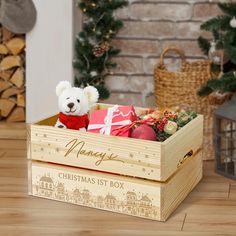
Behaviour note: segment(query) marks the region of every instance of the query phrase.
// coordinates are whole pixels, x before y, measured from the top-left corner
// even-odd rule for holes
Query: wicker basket
[[[208,60],[204,60],[193,62],[192,63],[187,61],[183,50],[173,47],[165,49],[161,55],[159,64],[155,66],[154,74],[155,84],[155,90],[156,102],[158,106],[163,107],[169,107],[178,106],[190,108],[195,110],[200,113],[204,115],[204,159],[214,159],[213,142],[213,113],[217,106],[211,102],[209,97],[205,98],[200,98],[197,94],[197,92],[203,84],[204,84],[212,77],[211,70],[211,62]],[[173,51],[179,55],[181,59],[181,68],[179,72],[168,71],[164,63],[164,57],[169,51]]]

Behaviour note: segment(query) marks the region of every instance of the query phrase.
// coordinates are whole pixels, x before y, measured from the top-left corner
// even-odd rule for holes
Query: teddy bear
[[[83,88],[72,87],[69,81],[60,81],[56,88],[56,93],[58,97],[58,104],[60,112],[59,117],[54,127],[62,128],[73,129],[81,131],[86,131],[89,122],[88,113],[91,107],[95,105],[99,98],[99,94],[96,88],[92,86],[88,86],[82,89]]]

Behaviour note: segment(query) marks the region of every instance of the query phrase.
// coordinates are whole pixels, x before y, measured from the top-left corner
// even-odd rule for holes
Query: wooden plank
[[[25,140],[26,138],[26,124],[24,123],[16,123],[12,124],[4,122],[0,122],[0,139],[21,139]]]
[[[186,161],[183,165],[167,183],[163,183],[122,176],[108,174],[75,168],[65,167],[40,162],[32,162],[32,171],[29,175],[31,178],[29,184],[30,194],[40,197],[101,209],[155,220],[165,221],[176,208],[201,179],[202,175],[202,157],[200,152],[199,154]],[[63,186],[63,190],[58,191],[59,186]],[[191,170],[187,181],[186,176]],[[78,192],[75,197],[75,190]]]
[[[230,184],[230,187],[229,198],[233,200],[236,200],[236,184]]]
[[[141,140],[121,137],[109,136],[91,133],[80,132],[73,130],[58,129],[50,126],[55,124],[57,117],[56,115],[31,126],[31,149],[32,159],[78,167],[79,167],[138,177],[160,181],[166,181],[177,169],[186,154],[192,150],[194,154],[201,149],[203,132],[202,129],[203,118],[200,114],[198,117],[177,132],[171,137],[163,143],[154,141]],[[99,109],[107,104],[97,104]],[[82,153],[96,153],[96,155],[86,155]],[[179,155],[173,156],[177,153]]]
[[[0,178],[0,185],[6,183],[4,189],[8,185],[10,186],[5,193],[0,189],[0,211],[2,212],[0,225],[1,235],[79,235],[102,236],[116,236],[125,235],[129,236],[133,235],[140,236],[147,235],[154,236],[158,235],[165,236],[211,236],[220,235],[235,236],[236,229],[235,224],[236,200],[232,199],[208,199],[200,195],[198,199],[190,195],[178,208],[168,221],[164,223],[151,221],[102,211],[44,199],[27,196],[27,176],[16,177],[13,168],[10,172],[6,171]],[[219,181],[223,183],[230,180],[214,174],[214,163],[212,162],[204,162],[204,176],[203,183],[209,180],[209,184]],[[26,162],[25,154],[27,150],[15,150],[7,149],[8,157],[20,157],[17,159],[10,159],[9,166],[17,162]],[[185,212],[186,214],[186,224],[190,223],[187,219],[191,219],[191,225],[184,225]],[[192,214],[195,218],[189,218]],[[23,172],[27,172],[24,167]],[[198,218],[197,225],[195,219]],[[222,223],[223,228],[219,227]],[[0,147],[0,153],[3,151]],[[0,168],[1,166],[1,157],[0,159]],[[183,225],[183,231],[180,230]],[[192,191],[198,191],[198,187],[197,189]]]
[[[162,173],[162,177],[164,180],[169,178],[170,175],[175,172],[179,164],[182,160],[184,156],[191,152],[194,153],[198,152],[202,147],[203,139],[203,117],[204,116],[200,115],[198,117],[177,132],[176,131],[176,136],[174,135],[167,139],[163,144],[162,154],[163,156],[162,168],[163,166]]]
[[[145,227],[142,229],[135,229],[135,223],[131,222],[128,220],[125,222],[122,221],[123,226],[121,223],[117,223],[120,228],[111,229],[107,229],[104,224],[103,229],[98,227],[98,225],[96,229],[89,229],[81,230],[75,227],[70,227],[58,228],[55,226],[36,226],[38,225],[28,227],[24,225],[17,226],[17,229],[13,227],[4,225],[5,226],[0,226],[1,232],[5,235],[9,234],[14,235],[44,235],[48,236],[57,235],[71,235],[75,236],[77,235],[88,236],[86,235],[93,236],[119,236],[123,235],[128,236],[141,236],[145,235],[150,236],[158,236],[156,235],[166,236],[216,236],[216,233],[204,232],[193,232],[171,231],[171,229],[162,230],[162,224],[160,229],[154,223],[149,225],[142,222],[139,223]],[[234,236],[236,234],[228,233],[223,236]],[[113,225],[114,224],[110,219],[109,223]]]
[[[228,215],[222,214],[222,212],[217,212],[219,213],[215,215],[205,214],[206,215],[198,214],[187,214],[187,215],[183,229],[183,231],[188,232],[217,232],[218,235],[223,234],[221,235],[225,235],[225,232],[230,233],[235,233],[236,227],[236,214]]]
[[[145,232],[148,228],[160,232],[166,230],[166,226],[171,230],[178,231],[183,216],[177,217],[175,219],[171,220],[165,224],[157,222],[150,222],[138,219],[132,220],[131,221],[130,217],[117,215],[115,216],[111,213],[100,212],[96,210],[86,209],[81,208],[83,207],[76,207],[76,211],[67,211],[69,210],[59,211],[57,210],[53,212],[50,208],[48,209],[36,209],[38,210],[19,209],[14,211],[13,209],[3,209],[0,214],[0,225],[9,225],[21,228],[23,224],[23,226],[28,225],[34,226],[36,230],[42,227],[47,233],[47,229],[52,228],[56,230],[55,233],[59,229],[63,230],[67,229],[68,231],[72,230],[78,232],[74,235],[79,235],[80,227],[89,227],[89,231],[96,232],[97,230],[102,233],[104,227],[109,231],[120,231],[121,229],[126,227],[135,232],[139,230]],[[90,219],[90,221],[97,222],[92,224],[88,225],[85,218]],[[107,223],[99,223],[99,218],[103,218]],[[81,226],[76,225],[75,221],[79,221]],[[81,210],[83,210],[83,215],[80,214]],[[12,217],[12,221],[10,223],[10,216]],[[28,217],[21,218],[23,215]],[[101,224],[104,226],[101,228]],[[54,232],[52,235],[56,235]],[[68,235],[67,233],[64,235]]]
[[[24,149],[19,149],[21,150],[17,149],[13,150],[5,149],[5,156],[8,157],[19,157],[20,159],[24,158],[22,159],[26,159],[27,153],[28,152]]]
[[[190,159],[187,159],[183,165],[180,168],[171,178],[165,185],[164,183],[162,189],[161,216],[162,220],[166,220],[168,217],[189,194],[199,182],[202,178],[203,174],[202,167],[202,152],[200,152]],[[187,180],[186,182],[186,178],[187,176]]]
[[[5,139],[1,140],[0,141],[0,150],[3,150],[4,151],[9,149],[14,150],[14,149],[17,150],[15,149],[20,150],[25,150],[26,148],[26,141],[24,140],[6,140],[8,139],[4,140]]]
[[[135,178],[130,178],[96,172],[85,170],[60,166],[44,163],[32,162],[32,186],[30,187],[32,190],[32,195],[81,205],[102,209],[110,211],[152,219],[160,220],[160,184],[149,181],[144,182],[143,180]],[[48,191],[41,188],[41,183],[46,176],[52,182],[48,183],[53,189]],[[59,183],[63,185],[65,189],[62,194],[58,194],[57,187]],[[81,193],[78,197],[73,195],[74,190],[78,188]],[[143,208],[138,205],[139,201],[144,204],[149,204]],[[131,203],[127,202],[129,197],[132,197]],[[68,176],[76,176],[80,179],[75,179]]]
[[[235,214],[236,210],[236,202],[235,200],[227,199],[202,199],[201,197],[197,198],[199,199],[193,198],[190,194],[175,212],[179,213],[184,211],[187,215],[216,215],[221,214],[230,215]]]
[[[109,136],[91,133],[80,132],[73,130],[68,130],[45,126],[31,125],[31,147],[32,159],[37,160],[49,161],[49,162],[94,169],[104,171],[127,175],[136,176],[138,175],[145,178],[154,178],[158,179],[160,174],[160,143],[121,137]],[[84,144],[83,149],[88,151],[90,150],[97,154],[98,156],[81,154],[77,157],[79,146],[65,157],[65,155],[70,148],[65,148],[66,144],[71,145],[70,142],[77,139],[78,142],[84,142],[79,145]],[[103,157],[98,157],[102,153],[106,155]]]
[[[204,164],[204,173],[205,181],[209,183],[235,183],[235,180],[230,179],[218,174],[218,173],[215,172],[215,165],[214,161],[210,160],[212,161],[205,161]]]
[[[227,199],[229,194],[229,190],[230,186],[229,183],[211,183],[204,181],[203,181],[196,187],[197,189],[190,194],[192,198],[200,199],[198,198],[205,199],[203,198],[210,199]]]
[[[7,152],[1,151],[0,152],[0,158],[2,158],[5,154]]]

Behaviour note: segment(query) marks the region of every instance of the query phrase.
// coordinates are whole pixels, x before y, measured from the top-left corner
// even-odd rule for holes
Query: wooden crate
[[[54,116],[31,125],[28,128],[28,158],[32,160],[36,160],[95,170],[137,177],[159,181],[166,181],[178,169],[186,155],[190,152],[194,154],[201,150],[203,138],[203,119],[202,115],[198,115],[197,117],[165,141],[163,142],[150,141],[123,137],[110,136],[73,130],[55,128],[54,125],[59,116]],[[109,105],[102,104],[98,104],[96,109],[100,109],[109,107]],[[136,108],[137,113],[142,112],[143,108]]]
[[[191,158],[186,159],[184,163],[172,177],[164,183],[136,178],[117,175],[95,171],[88,170],[34,161],[30,161],[29,168],[29,194],[38,197],[46,198],[75,204],[134,216],[161,221],[165,221],[170,215],[192,190],[202,178],[202,153],[201,151]]]

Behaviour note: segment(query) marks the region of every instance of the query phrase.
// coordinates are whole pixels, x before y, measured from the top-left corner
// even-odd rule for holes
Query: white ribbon
[[[118,106],[119,105],[116,105],[108,109],[107,114],[105,118],[104,119],[104,124],[91,124],[88,126],[88,130],[100,129],[100,134],[103,134],[110,135],[112,126],[121,126],[128,125],[132,123],[131,120],[125,120],[117,122],[112,123],[113,118],[120,115],[124,117],[129,115],[131,113],[129,112],[128,114],[124,115],[124,114],[120,112],[119,114],[115,115],[113,114],[117,111],[119,111]],[[132,113],[134,112],[132,111],[131,111]]]

